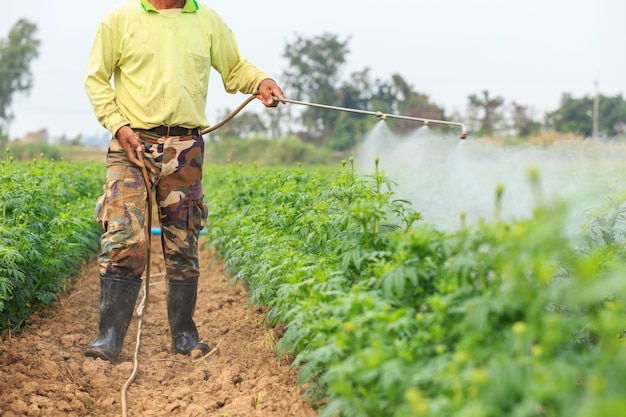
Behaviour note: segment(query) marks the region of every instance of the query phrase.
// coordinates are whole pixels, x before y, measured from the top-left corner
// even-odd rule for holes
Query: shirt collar
[[[182,9],[182,12],[185,13],[196,12],[198,9],[198,4],[196,0],[186,0],[185,4]],[[152,4],[149,0],[140,0],[142,8],[146,11],[151,11],[158,12],[158,11]]]

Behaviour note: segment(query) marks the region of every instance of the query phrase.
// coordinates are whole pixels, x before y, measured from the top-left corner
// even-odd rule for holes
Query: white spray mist
[[[362,174],[372,173],[375,156],[380,158],[379,167],[397,184],[394,189],[398,197],[411,201],[414,209],[421,212],[425,220],[441,230],[453,231],[461,226],[460,214],[465,213],[465,223],[470,225],[481,219],[493,221],[496,207],[496,188],[504,187],[499,214],[500,219],[518,219],[528,217],[539,203],[550,203],[551,199],[567,200],[573,222],[583,222],[585,209],[599,206],[604,198],[622,187],[626,153],[623,145],[587,140],[569,140],[546,145],[507,146],[480,138],[461,140],[451,135],[442,136],[423,126],[404,138],[391,132],[385,122],[381,120],[366,137],[355,156],[356,169]],[[539,176],[541,196],[537,196],[529,179],[530,170],[536,170]]]

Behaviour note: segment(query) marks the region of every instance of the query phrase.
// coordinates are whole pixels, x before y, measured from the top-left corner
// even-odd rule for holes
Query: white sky
[[[594,94],[597,79],[601,94],[626,96],[626,0],[396,0],[374,1],[323,0],[311,1],[285,0],[247,1],[203,0],[221,14],[237,35],[241,51],[257,66],[275,76],[279,82],[287,61],[282,57],[285,45],[295,39],[296,34],[309,37],[330,33],[339,35],[340,39],[350,38],[345,74],[369,67],[373,77],[388,80],[393,73],[400,73],[417,91],[425,93],[450,113],[456,110],[464,112],[468,95],[488,90],[491,95],[532,107],[540,112],[558,109],[562,93],[567,92],[577,97]],[[83,88],[83,78],[86,61],[97,26],[103,14],[121,0],[32,0],[26,1],[0,0],[0,38],[6,38],[9,29],[22,17],[38,25],[41,42],[40,57],[33,63],[34,87],[30,95],[15,95],[12,108],[16,116],[9,130],[12,139],[31,131],[47,128],[52,135],[101,134],[105,131],[96,121]],[[207,112],[210,122],[215,123],[225,107],[234,108],[245,99],[244,95],[229,95],[224,92],[218,75],[214,72],[211,79]],[[262,109],[261,103],[251,103],[246,111]]]

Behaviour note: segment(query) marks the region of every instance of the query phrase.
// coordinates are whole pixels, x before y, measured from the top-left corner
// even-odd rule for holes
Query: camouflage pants
[[[199,274],[198,249],[198,238],[207,218],[207,208],[202,199],[202,169],[204,153],[204,144],[202,136],[185,136],[159,137],[143,132],[138,132],[144,144],[143,158],[147,169],[151,189],[156,198],[167,280],[185,280],[197,278]],[[107,172],[103,193],[96,205],[96,219],[104,231],[101,238],[101,252],[98,258],[100,275],[118,275],[140,279],[146,266],[148,237],[146,228],[148,203],[148,196],[141,170],[129,161],[118,140],[113,137],[107,155]]]

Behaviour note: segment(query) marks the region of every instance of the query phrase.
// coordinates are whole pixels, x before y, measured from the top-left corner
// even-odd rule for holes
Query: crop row
[[[100,191],[104,173],[102,164],[67,162],[53,162],[43,158],[27,163],[14,162],[7,150],[7,159],[0,164],[0,331],[18,328],[31,312],[47,307],[65,287],[69,279],[85,260],[93,256],[99,245],[99,229],[93,218],[93,209],[96,196]]]
[[[210,238],[234,279],[246,282],[252,304],[267,307],[267,325],[285,324],[286,330],[277,347],[280,354],[293,354],[301,382],[309,385],[310,400],[321,407],[321,416],[519,416],[603,416],[626,415],[622,384],[626,372],[624,278],[626,204],[618,197],[599,206],[580,235],[573,237],[566,224],[566,206],[537,206],[533,218],[511,222],[494,221],[443,234],[420,220],[420,214],[394,194],[393,185],[376,167],[370,176],[356,176],[351,164],[338,169],[284,169],[235,166],[206,166],[205,188],[210,210],[208,228]],[[99,230],[93,219],[93,205],[103,178],[102,165],[41,161],[19,164],[8,158],[0,167],[0,329],[15,328],[34,309],[45,307],[66,284],[69,276],[97,250]]]
[[[373,175],[357,176],[350,163],[337,170],[270,169],[252,166],[207,167],[205,190],[209,207],[208,234],[234,281],[243,281],[249,290],[251,304],[267,307],[267,324],[285,323],[286,331],[277,346],[280,354],[293,354],[301,383],[309,385],[310,400],[321,407],[321,416],[559,416],[605,416],[626,415],[626,402],[622,386],[626,372],[624,231],[625,205],[618,200],[604,202],[577,237],[566,231],[566,206],[537,206],[531,218],[518,221],[483,223],[444,234],[420,220],[420,214],[396,196],[389,180],[375,167]]]

